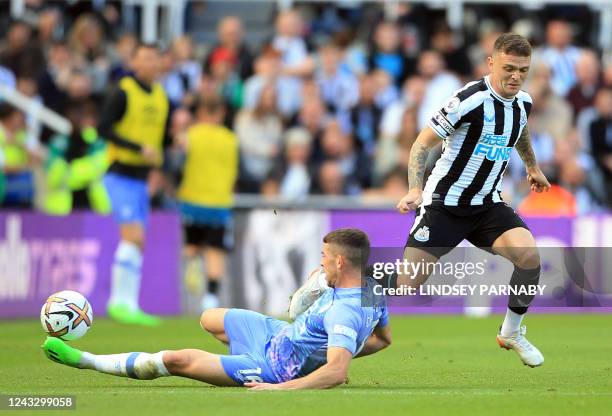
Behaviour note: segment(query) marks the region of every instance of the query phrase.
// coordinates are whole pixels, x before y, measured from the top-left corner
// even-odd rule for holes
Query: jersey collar
[[[503,97],[496,93],[490,83],[489,75],[486,75],[484,78],[486,85],[488,88],[490,92],[494,97],[495,98],[503,102],[505,102],[512,103],[516,98],[516,96],[511,98],[507,98]]]

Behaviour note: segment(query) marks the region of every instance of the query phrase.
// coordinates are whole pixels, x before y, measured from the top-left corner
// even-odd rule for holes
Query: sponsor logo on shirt
[[[484,155],[486,159],[493,161],[506,161],[510,158],[512,147],[506,147],[509,140],[508,136],[504,135],[485,134],[479,141],[473,153],[475,156]]]
[[[353,329],[341,324],[335,324],[332,331],[335,334],[343,335],[356,340],[357,338],[357,332]]]

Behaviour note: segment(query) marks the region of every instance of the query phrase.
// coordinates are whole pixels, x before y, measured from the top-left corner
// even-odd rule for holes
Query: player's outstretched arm
[[[327,363],[318,369],[304,377],[277,384],[250,382],[243,385],[253,390],[276,390],[299,389],[323,389],[335,387],[346,382],[348,375],[348,371],[352,355],[350,351],[342,347],[329,347],[327,354]]]
[[[550,184],[545,176],[538,166],[531,142],[528,126],[526,124],[515,146],[518,153],[525,165],[527,173],[527,178],[531,186],[531,190],[539,193],[550,189]]]
[[[411,149],[408,169],[409,191],[400,201],[396,207],[400,213],[406,213],[417,208],[422,202],[422,197],[425,168],[430,149],[440,142],[440,137],[436,134],[434,130],[429,127],[425,127],[420,133],[417,138]]]
[[[362,349],[354,358],[358,358],[373,354],[378,352],[386,348],[391,345],[391,334],[390,325],[386,325],[385,327],[376,327],[372,333],[368,338],[365,343]]]

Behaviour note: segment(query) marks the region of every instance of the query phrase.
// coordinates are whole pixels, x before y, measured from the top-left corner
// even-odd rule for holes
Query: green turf
[[[527,319],[529,339],[541,349],[547,360],[542,367],[534,369],[523,366],[513,352],[499,349],[494,338],[502,317],[496,316],[483,319],[470,319],[459,316],[434,316],[394,317],[392,321],[394,344],[387,350],[374,356],[353,360],[349,385],[326,391],[250,392],[241,388],[216,388],[194,381],[175,378],[142,381],[120,378],[62,366],[47,360],[40,349],[44,336],[38,322],[27,320],[0,323],[0,391],[5,394],[74,394],[77,399],[77,411],[63,414],[146,415],[192,414],[209,415],[313,415],[330,414],[373,415],[551,414],[560,415],[608,414],[612,408],[612,315],[532,315]],[[97,320],[87,337],[70,345],[95,353],[109,353],[197,347],[222,354],[224,347],[202,332],[195,318],[169,319],[158,329],[120,326],[107,320]]]

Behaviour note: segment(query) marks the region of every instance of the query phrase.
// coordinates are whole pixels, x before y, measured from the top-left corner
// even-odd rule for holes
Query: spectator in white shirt
[[[239,141],[241,161],[241,177],[238,184],[243,192],[259,192],[259,187],[271,171],[281,148],[282,140],[282,121],[276,110],[276,99],[277,93],[273,85],[266,85],[262,91],[258,103],[254,109],[243,109],[236,115],[234,130]]]
[[[276,21],[276,34],[272,41],[272,45],[276,50],[280,51],[284,74],[289,76],[302,77],[311,75],[314,69],[314,62],[308,53],[306,44],[303,38],[303,22],[301,17],[297,11],[293,10],[286,10],[279,14]]]
[[[458,78],[445,70],[444,61],[440,53],[432,50],[422,52],[419,58],[418,67],[419,74],[427,81],[425,92],[418,116],[418,129],[420,130],[426,127],[428,121],[431,117],[455,91],[462,87]]]
[[[399,134],[402,127],[402,121],[404,114],[408,108],[419,107],[421,104],[425,93],[426,85],[425,79],[419,76],[413,76],[404,81],[401,98],[388,106],[384,111],[380,125],[381,138],[385,138],[390,137],[394,139]]]
[[[277,108],[279,112],[284,118],[288,118],[295,114],[300,108],[302,103],[301,92],[301,83],[293,78],[281,74],[282,69],[281,56],[279,52],[272,48],[267,48],[263,52],[255,61],[255,74],[246,81],[244,89],[244,96],[243,107],[251,109],[255,107],[263,88],[267,84],[271,84],[275,85],[277,90],[282,92],[277,99]]]
[[[320,61],[320,66],[316,73],[315,78],[320,90],[323,100],[330,111],[335,113],[348,111],[351,107],[355,105],[359,97],[359,82],[355,76],[349,72],[340,68],[340,64],[342,59],[342,50],[336,45],[332,43],[328,43],[319,48],[318,53]]]
[[[293,200],[305,198],[309,193],[311,185],[311,174],[308,163],[311,152],[311,144],[312,138],[309,132],[303,128],[296,127],[288,130],[285,135],[285,167],[280,184],[280,192],[281,196]]]
[[[565,97],[576,81],[576,64],[580,56],[580,49],[571,45],[572,39],[571,29],[567,21],[559,20],[553,20],[548,23],[546,30],[546,43],[540,51],[535,54],[535,60],[546,64],[551,70],[552,75],[551,82],[551,86],[554,92],[561,97]]]

